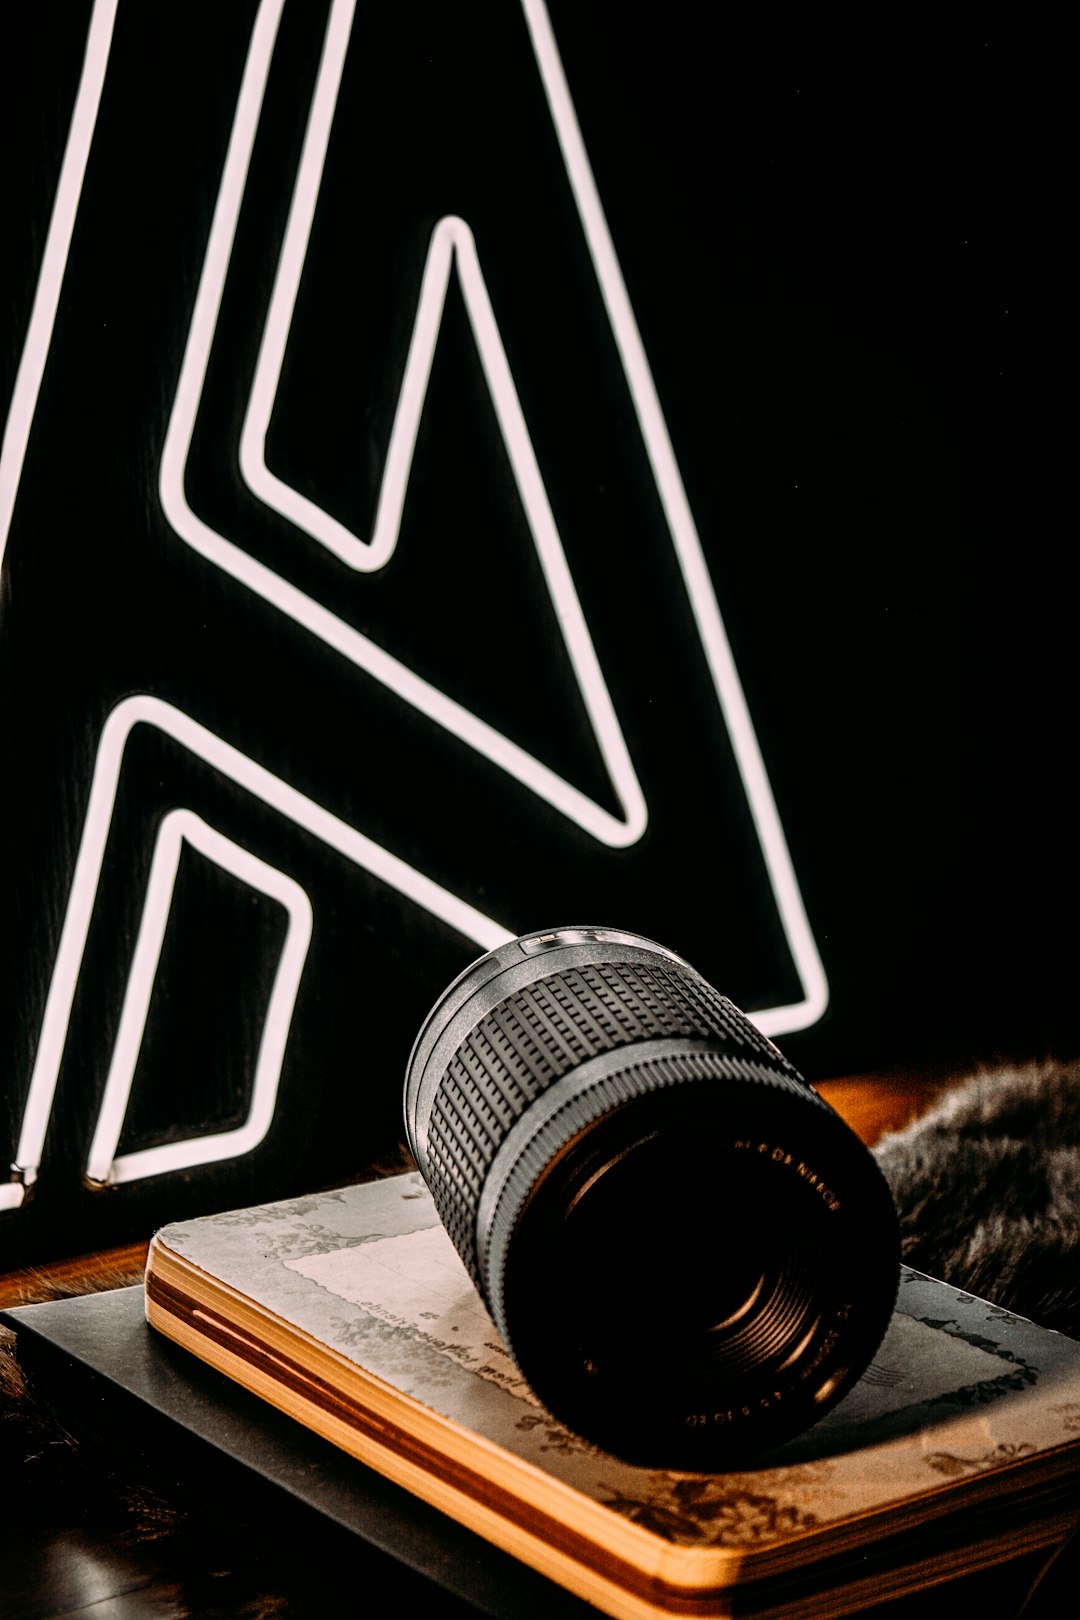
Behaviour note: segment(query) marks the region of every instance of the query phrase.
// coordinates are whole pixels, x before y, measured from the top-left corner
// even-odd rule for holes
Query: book
[[[608,1614],[628,1620],[758,1613],[775,1619],[853,1613],[887,1593],[893,1597],[1060,1542],[1080,1517],[1080,1344],[911,1270],[902,1273],[896,1311],[879,1353],[859,1384],[818,1425],[750,1467],[718,1475],[675,1473],[623,1464],[559,1425],[537,1402],[509,1358],[417,1174],[409,1174],[311,1196],[172,1224],[151,1243],[145,1282],[145,1315],[153,1328],[344,1451]]]

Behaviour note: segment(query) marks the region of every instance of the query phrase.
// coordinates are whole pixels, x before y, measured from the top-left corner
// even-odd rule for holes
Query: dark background
[[[809,1077],[1077,1053],[1072,512],[1067,502],[1064,122],[1054,40],[1026,24],[878,13],[841,24],[696,6],[551,3],[549,11],[595,177],[763,753],[832,999],[822,1021],[779,1042]],[[89,167],[5,557],[0,632],[4,959],[0,976],[0,1150],[13,1156],[104,720],[132,692],[160,696],[510,930],[592,920],[638,930],[675,947],[749,1012],[799,995],[519,13],[510,3],[360,7],[267,452],[271,468],[363,536],[369,533],[430,232],[448,212],[468,220],[576,586],[652,816],[639,845],[608,850],[180,542],[159,507],[158,468],[255,7],[121,5]],[[128,748],[39,1181],[22,1209],[0,1213],[0,1258],[29,1259],[144,1235],[163,1220],[354,1176],[399,1140],[401,1074],[419,1020],[477,947],[156,733],[138,727]],[[188,500],[201,517],[614,811],[617,807],[565,656],[457,288],[451,284],[396,555],[380,575],[352,575],[250,495],[239,478],[238,442],[320,50],[325,9],[288,0],[187,473]],[[271,1131],[247,1157],[101,1192],[82,1185],[160,818],[182,804],[304,885],[316,919]],[[281,908],[192,854],[183,860],[121,1151],[240,1123],[283,928]],[[0,238],[0,399],[14,389],[91,8],[43,4],[4,22],[5,228]]]

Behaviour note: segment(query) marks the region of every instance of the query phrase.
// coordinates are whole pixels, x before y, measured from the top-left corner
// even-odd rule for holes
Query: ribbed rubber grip
[[[482,1288],[476,1269],[475,1223],[478,1200],[493,1159],[510,1128],[532,1102],[564,1074],[588,1060],[630,1044],[666,1037],[704,1037],[738,1057],[754,1059],[758,1066],[809,1091],[801,1077],[771,1043],[751,1026],[728,1000],[690,970],[681,971],[676,965],[597,962],[550,974],[506,998],[462,1040],[438,1083],[428,1123],[427,1144],[434,1194],[440,1217]],[[654,1085],[667,1083],[658,1073]]]

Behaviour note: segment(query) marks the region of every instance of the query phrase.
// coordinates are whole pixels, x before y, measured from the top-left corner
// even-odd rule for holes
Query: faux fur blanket
[[[1080,1340],[1080,1063],[994,1069],[975,1075],[907,1129],[882,1139],[875,1154],[892,1190],[900,1215],[905,1263]]]

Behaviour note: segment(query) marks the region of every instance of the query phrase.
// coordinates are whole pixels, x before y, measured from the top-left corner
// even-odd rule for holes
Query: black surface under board
[[[523,1620],[579,1620],[597,1611],[299,1425],[155,1333],[144,1322],[142,1287],[14,1308],[0,1314],[0,1320],[16,1332],[17,1356],[34,1389],[78,1433],[120,1450],[160,1488],[177,1484],[186,1499],[194,1493],[216,1511],[223,1509],[267,1532],[301,1542],[311,1537],[320,1578],[327,1562],[345,1557],[355,1577],[388,1582],[396,1600],[416,1596],[426,1614],[470,1613]]]

